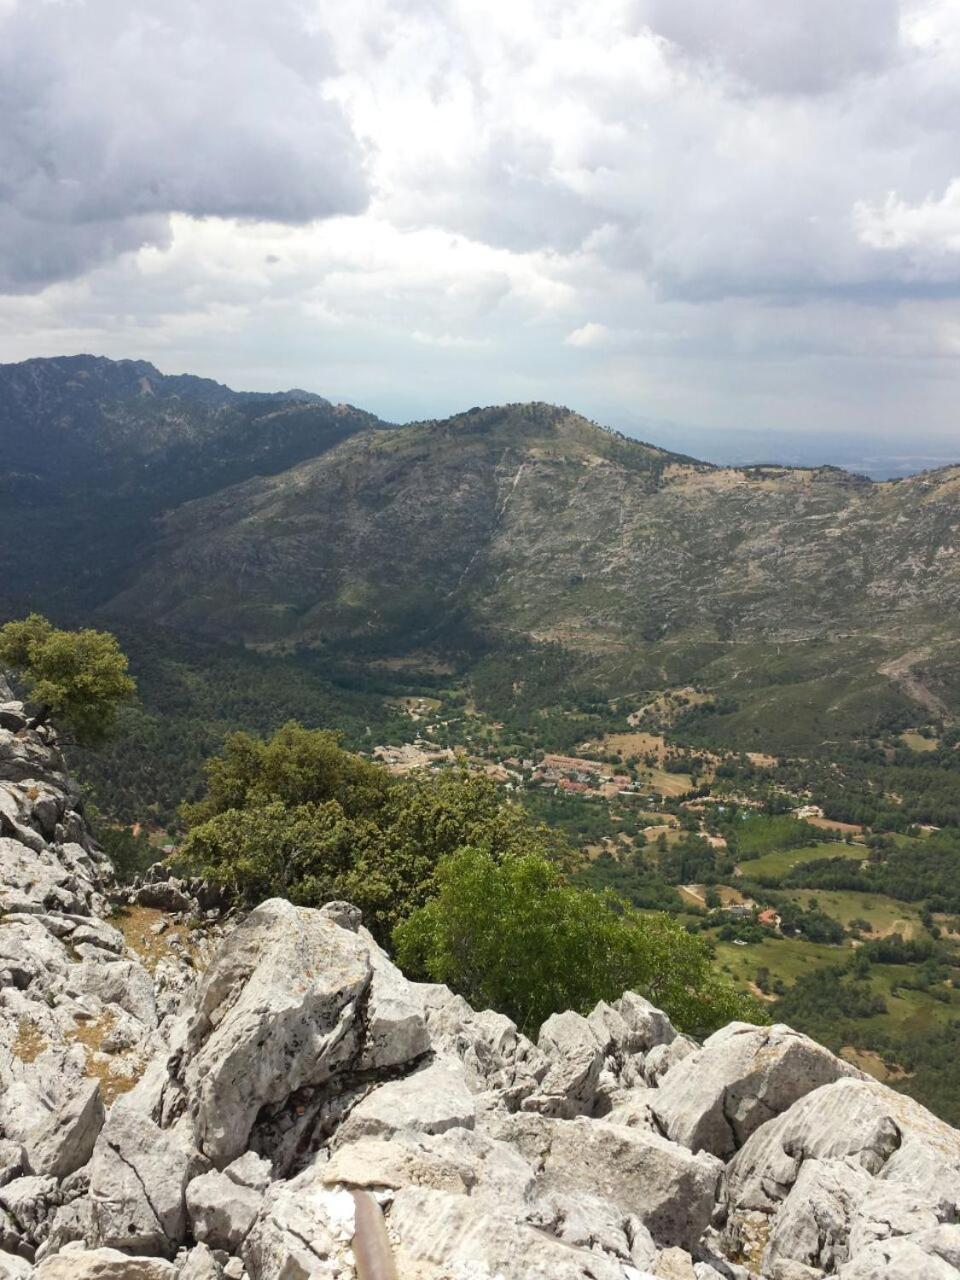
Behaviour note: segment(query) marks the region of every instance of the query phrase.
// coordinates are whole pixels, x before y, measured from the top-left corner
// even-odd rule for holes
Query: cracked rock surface
[[[408,982],[364,929],[356,908],[339,902],[314,911],[275,898],[236,919],[221,915],[215,891],[156,867],[135,890],[117,891],[109,864],[91,839],[51,731],[31,729],[23,708],[0,689],[0,1280],[353,1280],[354,1189],[371,1192],[382,1205],[400,1276],[407,1280],[911,1280],[960,1277],[960,1133],[788,1028],[733,1025],[695,1045],[639,994],[547,1019],[535,1044],[501,1014],[474,1009],[443,986]]]

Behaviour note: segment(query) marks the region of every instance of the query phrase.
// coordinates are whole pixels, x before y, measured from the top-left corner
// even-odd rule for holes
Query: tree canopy
[[[113,727],[119,707],[135,695],[136,684],[128,672],[128,662],[113,635],[91,629],[73,631],[58,629],[40,614],[34,613],[22,620],[10,621],[0,628],[0,663],[18,672],[26,682],[29,696],[39,706],[38,721],[51,717],[59,721],[82,744],[93,744],[104,739]]]
[[[289,722],[266,742],[245,733],[230,734],[222,754],[207,763],[208,793],[198,804],[183,807],[191,828],[179,856],[186,868],[227,885],[241,901],[254,902],[277,893],[303,905],[315,905],[345,897],[360,907],[371,930],[386,942],[394,925],[434,892],[434,872],[441,858],[473,845],[498,860],[534,851],[563,861],[573,857],[563,838],[531,822],[519,805],[504,803],[490,779],[462,771],[395,779],[382,767],[342,750],[335,734]]]
[[[559,867],[534,853],[499,861],[480,849],[466,849],[440,863],[437,873],[438,894],[397,926],[393,934],[400,965],[412,974],[450,985],[477,1007],[493,1007],[506,1013],[530,1036],[551,1013],[570,1008],[586,1013],[600,1000],[613,1000],[629,988],[646,996],[688,1032],[704,1035],[735,1018],[759,1021],[758,1008],[715,970],[708,946],[668,915],[639,913],[614,896],[579,888],[567,883]]]
[[[344,898],[362,908],[366,925],[384,945],[393,942],[401,965],[416,975],[447,983],[479,1006],[500,1009],[532,1033],[550,1013],[570,1007],[585,1012],[600,999],[614,999],[629,987],[646,995],[691,1033],[707,1032],[735,1017],[755,1018],[758,1010],[715,970],[708,945],[667,916],[638,913],[619,897],[573,886],[566,876],[578,863],[563,835],[537,824],[484,775],[458,769],[397,779],[380,766],[342,750],[335,734],[289,722],[266,742],[241,732],[230,736],[221,755],[208,763],[208,793],[202,801],[183,810],[191,829],[177,857],[185,869],[226,884],[238,900],[252,903],[277,894],[309,907]]]

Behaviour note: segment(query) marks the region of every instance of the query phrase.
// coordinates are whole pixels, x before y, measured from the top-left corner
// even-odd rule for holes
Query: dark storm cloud
[[[335,70],[325,34],[309,27],[304,7],[293,0],[234,0],[229,4],[188,0],[83,0],[71,3],[24,0],[0,11],[0,291],[28,290],[75,275],[128,249],[167,243],[169,213],[298,222],[363,209],[367,196],[362,154],[338,106],[323,97],[324,83]]]

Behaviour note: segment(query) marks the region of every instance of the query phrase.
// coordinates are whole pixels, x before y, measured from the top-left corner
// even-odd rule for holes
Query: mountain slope
[[[692,634],[711,641],[798,640],[850,633],[892,635],[936,626],[960,601],[960,467],[896,482],[875,483],[832,469],[716,468],[621,438],[564,410],[535,405],[476,411],[458,418],[354,438],[317,459],[185,505],[167,518],[154,560],[136,585],[110,606],[207,632],[259,642],[401,634],[415,615],[466,607],[487,624],[596,651],[628,651],[639,643]]]
[[[162,510],[255,475],[270,474],[314,456],[355,432],[383,426],[377,419],[349,406],[335,406],[321,397],[298,391],[267,395],[237,392],[205,378],[164,375],[145,361],[115,361],[84,355],[0,365],[0,594],[8,601],[29,596],[33,582],[45,581],[49,600],[88,606],[116,592],[119,580],[153,536],[151,518]]]
[[[863,728],[891,714],[926,719],[960,712],[960,466],[881,484],[832,468],[716,467],[608,432],[566,409],[540,403],[476,409],[449,419],[391,428],[358,410],[297,392],[252,397],[201,379],[164,377],[148,364],[77,357],[0,368],[0,608],[23,608],[40,580],[46,609],[100,610],[113,624],[159,624],[210,638],[284,652],[306,644],[361,658],[477,642],[503,650],[530,641],[559,641],[613,694],[694,681],[751,710],[745,720],[734,707],[730,741],[749,741],[765,727],[804,725],[798,743]]]
[[[140,612],[159,621],[254,642],[376,636],[401,640],[456,608],[468,607],[485,619],[501,607],[497,581],[498,557],[533,550],[533,530],[522,527],[511,537],[514,506],[547,514],[576,508],[582,499],[603,498],[604,477],[613,476],[638,499],[654,494],[667,468],[682,466],[705,473],[709,468],[604,431],[569,411],[542,404],[472,411],[452,419],[355,437],[325,455],[270,478],[254,480],[182,507],[165,521],[165,535],[150,568],[131,590],[112,603],[111,610]],[[577,553],[563,539],[557,558]],[[500,621],[513,626],[517,610]]]

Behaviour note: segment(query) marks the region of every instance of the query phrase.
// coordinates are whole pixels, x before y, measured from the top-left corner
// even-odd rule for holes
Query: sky
[[[476,404],[535,399],[566,404],[603,423],[703,454],[802,454],[940,461],[960,454],[960,0],[328,0],[0,0],[0,361],[79,352],[150,359],[164,371],[202,373],[243,389],[308,388],[397,420],[442,415]]]

